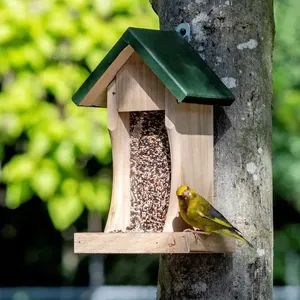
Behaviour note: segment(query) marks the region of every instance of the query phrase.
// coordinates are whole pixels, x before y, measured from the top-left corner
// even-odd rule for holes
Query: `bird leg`
[[[212,233],[210,232],[206,232],[196,228],[197,229],[186,228],[188,229],[183,230],[183,232],[186,232],[199,233],[206,235],[210,235]]]
[[[193,233],[193,235],[195,239],[195,243],[197,243],[198,240],[201,240],[199,233],[206,235],[205,237],[202,237],[202,239],[206,239],[211,233],[210,232],[206,232],[198,229],[194,229],[188,228],[183,231],[184,232],[189,232]]]
[[[193,232],[191,233],[199,231],[198,229],[194,230],[196,229],[186,228],[188,229],[184,229],[183,232]]]

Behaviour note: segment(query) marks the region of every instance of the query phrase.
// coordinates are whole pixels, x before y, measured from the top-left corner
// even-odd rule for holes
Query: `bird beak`
[[[189,190],[185,190],[182,194],[183,198],[185,199],[189,199],[191,196],[191,192]]]

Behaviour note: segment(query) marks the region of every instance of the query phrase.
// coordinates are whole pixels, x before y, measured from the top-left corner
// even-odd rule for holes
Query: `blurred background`
[[[158,256],[79,256],[73,254],[73,233],[77,231],[100,231],[105,223],[110,198],[111,184],[111,155],[110,142],[106,127],[106,111],[102,109],[77,108],[70,100],[73,94],[121,35],[130,26],[149,28],[158,28],[158,19],[147,0],[74,0],[70,2],[66,0],[1,0],[0,6],[0,299],[87,299],[90,287],[104,285],[132,286],[155,286],[157,281]],[[300,2],[296,0],[275,0],[276,36],[274,63],[273,142],[275,253],[274,262],[274,286],[300,286],[300,78]],[[119,287],[123,298],[106,298],[111,299],[124,299],[129,290],[129,299],[135,299],[132,293],[137,293],[137,299],[154,299],[155,289],[126,290]],[[277,299],[287,299],[287,293],[291,293],[291,299],[300,299],[288,288],[276,290]],[[101,299],[106,299],[104,294],[110,291],[101,289]],[[59,289],[62,285],[74,288]]]

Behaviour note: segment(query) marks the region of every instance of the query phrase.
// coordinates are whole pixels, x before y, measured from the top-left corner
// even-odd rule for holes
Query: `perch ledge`
[[[109,253],[120,254],[147,254],[180,253],[184,254],[191,253],[218,253],[235,252],[235,240],[231,238],[215,234],[212,234],[208,236],[200,233],[184,232],[174,232],[170,233],[166,232],[148,233],[123,233],[75,233],[75,239],[74,244],[75,253],[96,254],[105,254]]]

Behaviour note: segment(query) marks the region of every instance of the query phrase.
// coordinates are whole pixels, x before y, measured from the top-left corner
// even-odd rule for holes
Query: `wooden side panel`
[[[116,77],[118,108],[119,112],[137,111],[164,110],[164,91],[165,89],[163,84],[143,61],[137,53],[134,53],[118,73]]]
[[[118,113],[117,108],[116,85],[114,80],[109,86],[107,91],[108,105],[108,127],[111,139],[113,159],[113,186],[111,203],[108,217],[105,229],[105,233],[116,230],[125,230],[130,221],[130,180],[129,176],[130,172],[130,148],[129,125],[129,113]]]
[[[179,208],[178,201],[176,195],[176,191],[182,182],[181,161],[181,151],[183,150],[180,144],[181,142],[181,135],[177,132],[174,119],[176,118],[176,107],[178,104],[176,99],[172,96],[170,92],[166,88],[165,101],[165,125],[167,130],[170,147],[171,163],[171,185],[169,205],[165,223],[163,231],[165,232],[182,231],[188,227],[186,223],[182,219],[179,215]]]
[[[106,93],[108,85],[110,84],[115,77],[117,73],[122,67],[134,52],[134,50],[129,44],[117,57],[102,76],[101,76],[82,101],[81,100],[80,106],[88,106],[107,107],[107,95]]]
[[[213,198],[213,107],[206,105],[189,104],[183,103],[178,104],[173,95],[167,89],[165,90],[166,108],[166,125],[170,144],[171,158],[171,197],[164,230],[165,232],[176,231],[182,231],[183,223],[186,229],[187,225],[179,217],[179,210],[178,201],[176,195],[176,190],[180,185],[185,184],[193,188],[209,201],[211,202]]]
[[[74,253],[97,254],[134,254],[142,253],[155,254],[164,253],[218,253],[235,252],[235,239],[215,234],[209,236],[198,233],[197,234],[184,232],[170,233],[127,233],[75,233],[74,238]]]

